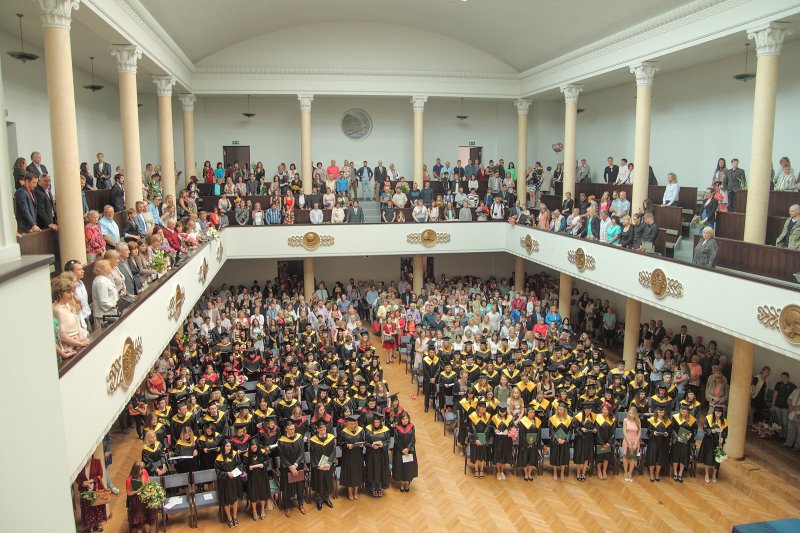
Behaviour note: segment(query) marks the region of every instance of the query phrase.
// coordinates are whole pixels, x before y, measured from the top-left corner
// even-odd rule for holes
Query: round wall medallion
[[[341,129],[345,136],[352,140],[362,140],[369,136],[372,130],[373,124],[371,117],[366,111],[359,109],[351,109],[344,114],[341,120]]]
[[[657,298],[663,298],[667,293],[667,277],[663,270],[657,268],[651,272],[650,281],[651,290]]]
[[[791,304],[784,307],[780,312],[779,323],[780,331],[788,342],[800,345],[800,306]]]
[[[318,234],[314,232],[307,232],[303,237],[303,247],[310,251],[316,250],[320,245],[321,240]]]
[[[132,339],[129,336],[124,342],[122,357],[122,376],[125,387],[128,387],[132,384],[135,372],[136,365],[139,359],[136,348]]]
[[[421,244],[426,247],[431,247],[435,245],[437,241],[437,232],[431,229],[425,229],[421,234]]]
[[[575,264],[579,271],[583,271],[586,266],[586,256],[584,250],[581,248],[577,248],[575,252]]]

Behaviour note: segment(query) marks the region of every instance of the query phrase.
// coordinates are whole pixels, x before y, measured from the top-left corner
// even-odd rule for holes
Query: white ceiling
[[[618,31],[690,2],[690,0],[561,0],[335,0],[140,0],[194,63],[234,44],[269,32],[318,23],[329,23],[331,28],[330,39],[351,38],[355,36],[336,34],[336,23],[344,21],[369,23],[380,22],[415,27],[459,40],[481,49],[520,72]]]

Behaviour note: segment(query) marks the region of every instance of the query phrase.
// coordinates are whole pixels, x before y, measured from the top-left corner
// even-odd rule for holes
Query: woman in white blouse
[[[92,312],[97,329],[102,326],[102,316],[116,313],[116,309],[118,298],[118,292],[114,282],[111,278],[112,269],[111,264],[107,259],[95,261],[94,270],[95,277],[92,284]]]
[[[667,173],[667,182],[662,201],[662,207],[674,206],[678,203],[680,187],[677,182],[677,175],[673,172]]]

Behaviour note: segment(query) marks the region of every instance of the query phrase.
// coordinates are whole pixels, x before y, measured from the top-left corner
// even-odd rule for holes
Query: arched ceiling
[[[489,54],[518,71],[522,71],[690,2],[690,0],[577,0],[564,1],[547,0],[221,0],[139,0],[194,63],[231,46],[258,36],[298,26],[323,23],[328,26],[330,39],[359,39],[358,33],[336,31],[342,22],[365,24],[386,23],[417,28],[467,43]],[[299,32],[295,38],[302,39],[303,34]]]

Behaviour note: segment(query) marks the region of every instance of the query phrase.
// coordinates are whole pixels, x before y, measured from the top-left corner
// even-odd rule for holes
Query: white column
[[[13,204],[13,198],[14,190],[8,175],[0,180],[0,264],[18,259],[20,255],[20,249],[16,239],[15,229],[16,225]],[[0,151],[0,168],[10,169],[9,152],[3,148]],[[0,109],[6,110],[2,80],[2,70],[0,66]],[[0,147],[8,146],[7,141],[7,128],[0,128]]]
[[[636,75],[637,93],[635,124],[634,171],[631,202],[632,212],[638,212],[638,209],[648,197],[649,170],[652,88],[654,77],[659,68],[654,62],[644,62],[630,67],[630,72]]]
[[[516,166],[517,171],[516,194],[521,206],[527,205],[527,194],[525,176],[526,178],[527,158],[527,142],[528,120],[528,112],[532,102],[522,99],[517,99],[514,103],[517,110],[518,118],[518,153]]]
[[[780,54],[784,38],[792,33],[791,26],[783,23],[771,23],[749,30],[747,37],[756,41],[757,58],[756,79],[754,97],[753,119],[746,216],[743,241],[758,244],[765,244],[770,184],[770,176],[774,131],[776,97]]]
[[[143,187],[139,125],[137,85],[136,76],[138,61],[142,56],[142,51],[136,45],[112,45],[111,54],[116,58],[119,88],[120,108],[120,117],[122,133],[125,181],[124,185],[127,207],[134,207],[136,201],[142,200],[142,191]]]
[[[420,189],[423,185],[424,146],[424,107],[428,97],[426,96],[412,96],[411,101],[413,109],[413,180]]]
[[[176,206],[178,201],[176,193],[176,186],[173,129],[172,106],[172,89],[176,82],[175,78],[170,75],[153,75],[152,79],[157,88],[158,115],[159,129],[159,141],[161,168],[161,177],[164,193],[164,197],[171,196]]]
[[[579,96],[583,89],[583,85],[576,85],[573,84],[560,87],[565,99],[564,161],[563,172],[564,173],[562,194],[565,198],[568,191],[571,195],[575,200],[576,160],[577,156],[576,141],[577,119],[577,108]]]
[[[305,194],[311,194],[313,185],[313,170],[311,146],[311,107],[314,96],[313,94],[298,94],[298,100],[300,105],[301,115],[301,177]],[[316,289],[312,289],[312,293]]]
[[[189,177],[197,175],[195,147],[194,110],[195,98],[195,94],[182,94],[178,96],[182,105],[183,113],[183,134],[184,156],[184,183],[188,183]],[[198,175],[199,182],[203,182],[203,177]]]

